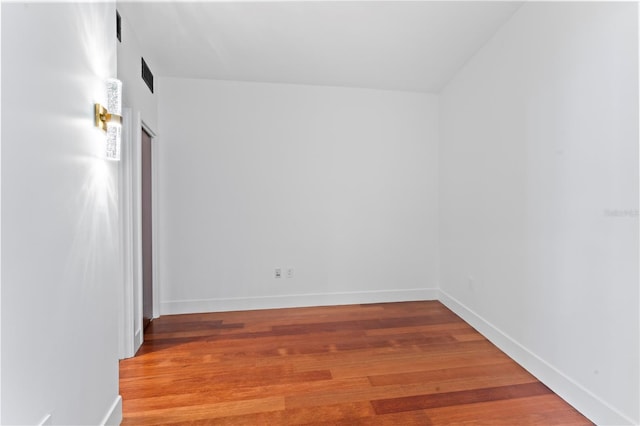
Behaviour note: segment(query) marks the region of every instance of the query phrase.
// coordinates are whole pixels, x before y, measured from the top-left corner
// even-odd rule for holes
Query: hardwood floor
[[[165,316],[152,322],[138,355],[120,363],[120,391],[123,398],[124,425],[158,425],[165,424],[204,425],[226,424],[257,425],[327,424],[426,425],[474,424],[495,425],[588,425],[589,421],[439,302],[414,302]]]

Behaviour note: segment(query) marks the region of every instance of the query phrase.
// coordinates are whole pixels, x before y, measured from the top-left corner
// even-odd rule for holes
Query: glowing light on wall
[[[118,161],[120,160],[121,132],[122,130],[122,82],[116,79],[108,79],[106,83],[107,106],[106,108],[100,104],[95,104],[95,125],[106,132],[106,148],[105,155],[107,159]]]

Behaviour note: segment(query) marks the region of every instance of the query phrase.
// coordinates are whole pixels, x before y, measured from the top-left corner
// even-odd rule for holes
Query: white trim
[[[158,184],[158,169],[159,161],[157,144],[158,140],[157,134],[148,126],[143,121],[142,126],[151,137],[151,190],[152,204],[151,208],[152,224],[152,295],[153,299],[152,304],[152,317],[157,319],[160,315],[160,291],[158,267],[158,243],[159,233],[158,228],[159,214],[158,193],[159,195]]]
[[[52,418],[51,414],[46,414],[40,422],[38,422],[38,426],[47,426],[52,424],[51,421]]]
[[[119,214],[121,227],[120,238],[122,282],[118,289],[118,308],[119,315],[118,322],[120,335],[118,347],[119,358],[122,359],[134,356],[134,300],[133,296],[134,280],[133,234],[132,181],[132,170],[131,166],[133,150],[133,127],[132,112],[130,108],[123,108],[123,122],[121,152],[121,160],[119,166]]]
[[[637,59],[636,64],[638,75],[638,90],[636,102],[639,107],[637,121],[638,119],[638,135],[640,138],[640,56],[637,55],[636,58]],[[640,3],[636,3],[637,15],[636,29],[637,31],[637,46],[640,46]],[[640,367],[638,369],[637,383],[640,383]],[[637,319],[640,324],[640,309],[638,309],[637,315]],[[640,293],[639,295],[638,306],[640,306]],[[638,267],[640,267],[640,257],[638,260]],[[637,177],[640,184],[640,173]],[[638,159],[640,165],[640,151]],[[636,416],[640,415],[636,409]],[[638,359],[639,367],[640,365],[640,359]],[[638,338],[640,342],[640,332]],[[640,239],[640,234],[638,236]]]
[[[132,223],[133,228],[132,232],[133,238],[132,245],[133,267],[133,273],[134,279],[132,291],[134,306],[134,321],[133,325],[134,335],[134,355],[143,342],[142,323],[142,251],[141,198],[141,139],[142,135],[141,130],[142,123],[140,112],[137,110],[135,120],[133,120],[134,143],[132,143],[132,160],[130,165],[132,172]]]
[[[136,347],[136,353],[138,348],[139,349],[142,344],[144,340],[144,334],[142,329],[140,328],[139,328],[135,331],[133,340],[134,344],[135,349]]]
[[[2,305],[1,300],[1,278],[0,280],[0,383],[2,383],[2,376],[1,371],[2,361],[1,356],[2,352],[1,325],[1,317],[2,319],[1,310]],[[2,417],[2,386],[0,386],[0,424]],[[1,151],[2,153],[1,144],[1,136],[0,139],[0,189],[2,189],[1,180],[2,175],[1,170]],[[2,215],[1,201],[2,199],[0,190],[0,224],[2,223],[1,217]],[[0,277],[2,276],[1,271],[2,258],[1,251],[1,243],[0,246]],[[1,121],[2,123],[1,115],[1,104],[0,107],[0,136],[1,134]],[[2,241],[1,234],[2,234],[1,225],[0,227],[0,241]],[[0,5],[0,23],[2,14],[1,12],[2,8]],[[0,86],[0,99],[2,99],[1,94],[2,90]],[[1,45],[1,30],[0,33],[0,47]],[[0,68],[0,82],[1,80],[1,66]]]
[[[122,421],[123,417],[122,408],[122,398],[119,394],[112,404],[110,408],[103,418],[100,424],[103,425],[119,425]]]
[[[189,300],[165,301],[161,302],[161,315],[209,312],[224,312],[229,311],[318,306],[395,302],[423,300],[437,300],[438,294],[438,288],[418,288],[414,289],[387,290],[375,291],[328,293],[253,297],[243,298],[225,298]]]
[[[440,288],[440,301],[489,340],[500,349],[571,405],[596,424],[603,425],[633,425],[633,421],[577,383],[547,362],[506,334],[468,307]]]

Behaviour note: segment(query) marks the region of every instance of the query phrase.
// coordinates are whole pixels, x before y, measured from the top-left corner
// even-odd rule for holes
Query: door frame
[[[142,137],[140,129],[144,129],[151,138],[151,193],[152,201],[151,211],[152,221],[152,299],[152,319],[157,319],[160,315],[160,303],[158,279],[158,259],[157,254],[158,242],[158,151],[157,146],[158,138],[157,134],[144,120],[140,120],[138,130],[141,134],[137,144],[140,151],[140,156],[137,164],[141,169],[141,139]],[[140,230],[140,245],[142,247],[142,236]],[[138,200],[141,201],[141,191]],[[140,206],[140,219],[141,217],[141,204]],[[141,282],[141,292],[142,290],[142,280]],[[141,180],[139,187],[141,189]]]
[[[122,281],[118,291],[119,319],[119,359],[133,357],[144,341],[144,332],[142,328],[142,226],[141,191],[141,141],[143,128],[151,136],[152,198],[152,265],[153,319],[159,317],[159,304],[160,296],[157,266],[158,210],[157,171],[158,157],[156,145],[157,133],[142,119],[139,111],[135,111],[130,108],[123,108],[123,121],[121,155],[119,167],[119,208],[120,228],[121,271]]]

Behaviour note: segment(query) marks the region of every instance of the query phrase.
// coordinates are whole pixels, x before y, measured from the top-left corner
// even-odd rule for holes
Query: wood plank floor
[[[123,398],[124,425],[162,425],[173,424],[196,425],[234,424],[245,425],[295,425],[301,424],[334,425],[448,425],[452,424],[515,425],[586,425],[591,423],[438,301],[412,302],[166,316],[153,321],[145,337],[146,341],[135,358],[120,361],[120,391]]]

